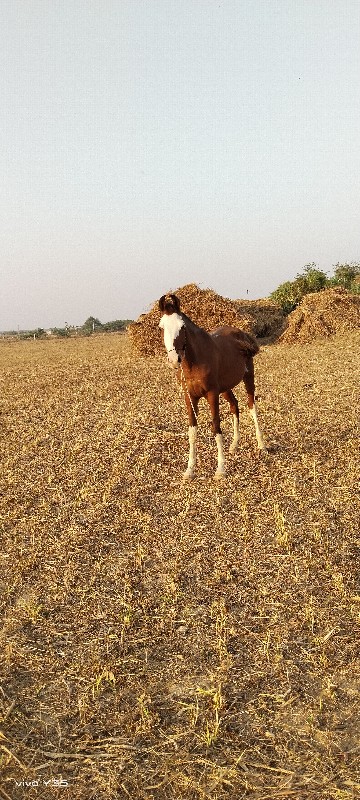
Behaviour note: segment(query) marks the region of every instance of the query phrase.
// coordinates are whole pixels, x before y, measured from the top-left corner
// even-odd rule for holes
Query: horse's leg
[[[191,480],[193,477],[196,464],[196,449],[197,427],[197,421],[196,417],[198,412],[198,399],[191,397],[191,403],[189,397],[186,393],[185,397],[189,420],[189,452],[188,465],[183,477],[186,480]]]
[[[215,392],[208,392],[207,399],[210,407],[212,419],[212,425],[217,447],[218,455],[218,463],[215,478],[221,478],[225,473],[225,462],[222,433],[220,425],[219,402],[219,394]]]
[[[229,402],[231,411],[233,415],[234,433],[233,440],[229,448],[231,453],[235,452],[238,444],[239,438],[239,409],[238,402],[235,396],[231,390],[222,393],[225,400]]]
[[[248,397],[248,406],[250,414],[254,422],[258,448],[258,449],[266,453],[266,448],[262,436],[258,420],[255,399],[254,367],[252,357],[246,358],[246,371],[243,379]]]

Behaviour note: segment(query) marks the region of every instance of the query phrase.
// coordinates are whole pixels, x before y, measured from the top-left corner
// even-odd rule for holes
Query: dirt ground
[[[353,800],[360,795],[359,540],[359,330],[313,343],[265,346],[255,360],[259,417],[270,453],[259,459],[252,422],[243,403],[240,447],[228,460],[226,480],[215,482],[216,455],[206,404],[200,404],[199,463],[195,481],[182,484],[188,447],[185,406],[164,355],[139,358],[125,334],[59,341],[0,342],[1,538],[0,798],[175,800],[316,800]],[[221,405],[224,437],[230,445],[233,422],[225,404]],[[246,400],[241,386],[236,394]]]

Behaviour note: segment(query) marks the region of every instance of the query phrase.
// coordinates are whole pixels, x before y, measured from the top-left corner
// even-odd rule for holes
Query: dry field
[[[199,463],[196,481],[183,485],[180,476],[187,463],[187,424],[184,405],[163,354],[140,359],[126,336],[103,336],[80,340],[0,343],[1,381],[1,653],[0,716],[1,798],[182,800],[354,800],[360,793],[359,700],[359,477],[358,392],[360,331],[306,344],[275,345],[263,348],[255,360],[260,417],[270,454],[259,460],[251,418],[242,413],[242,446],[228,461],[227,479],[215,483],[216,454],[205,403],[200,408]],[[223,403],[223,432],[230,444],[233,423]]]

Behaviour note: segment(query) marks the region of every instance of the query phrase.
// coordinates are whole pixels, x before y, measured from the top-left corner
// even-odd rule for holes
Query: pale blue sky
[[[81,323],[91,314],[103,320],[138,316],[166,291],[192,281],[230,297],[264,297],[311,261],[327,271],[337,262],[360,260],[360,3],[356,0],[112,0],[0,0],[0,162],[2,190],[0,194],[0,263],[1,275],[0,330]]]

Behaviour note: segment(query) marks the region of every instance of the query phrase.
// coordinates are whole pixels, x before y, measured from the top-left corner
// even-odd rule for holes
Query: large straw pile
[[[242,313],[249,315],[253,318],[253,322],[252,333],[256,336],[261,338],[270,337],[274,337],[280,333],[284,326],[285,322],[285,315],[280,305],[269,299],[247,300],[240,299],[236,301],[237,304]]]
[[[337,287],[306,295],[300,305],[288,316],[288,326],[279,341],[289,343],[297,341],[302,342],[308,342],[320,337],[341,333],[360,327],[360,296],[352,294],[341,287]]]
[[[238,301],[225,298],[210,289],[201,289],[195,284],[188,284],[175,291],[180,300],[182,311],[190,317],[198,325],[209,331],[219,326],[228,324],[258,336],[270,335],[272,331],[282,323],[283,317],[280,307],[270,301]],[[138,350],[144,355],[153,355],[163,351],[163,342],[161,332],[158,327],[160,314],[157,301],[148,313],[140,316],[138,320],[129,326],[130,335]]]

